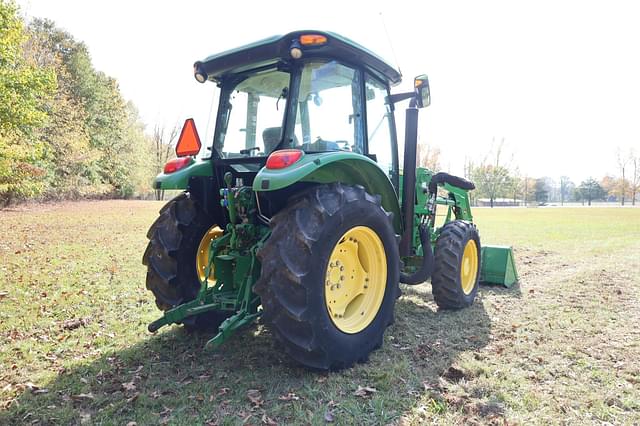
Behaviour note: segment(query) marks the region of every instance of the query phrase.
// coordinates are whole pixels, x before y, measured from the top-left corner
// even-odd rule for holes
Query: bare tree
[[[521,193],[523,180],[520,174],[520,171],[518,167],[515,167],[512,171],[510,177],[509,176],[507,187],[508,185],[509,194],[513,196],[513,204],[518,206],[518,195]]]
[[[155,159],[155,165],[156,173],[160,173],[163,169],[165,163],[172,158],[175,146],[180,129],[177,123],[167,130],[164,125],[156,125],[153,131],[152,144],[153,152]],[[162,200],[164,197],[164,190],[155,189],[156,200]]]
[[[620,190],[621,194],[621,204],[623,207],[625,203],[626,183],[625,174],[625,170],[630,158],[622,153],[622,151],[618,146],[616,153],[618,166],[620,170],[622,175],[620,184],[621,188]]]
[[[568,176],[561,176],[560,179],[560,197],[561,205],[564,205],[564,203],[568,196],[572,193],[575,186]]]
[[[440,150],[438,147],[434,147],[430,145],[419,143],[417,146],[417,153],[418,165],[421,167],[425,167],[430,170],[436,172],[441,169],[440,160]]]
[[[640,189],[640,156],[636,156],[633,148],[630,152],[631,162],[633,166],[633,176],[631,182],[632,205],[635,206],[636,196]]]
[[[473,162],[469,157],[465,156],[464,163],[463,177],[468,180],[473,181],[473,174],[475,166]],[[476,191],[469,191],[470,202],[473,206],[477,205],[476,200]]]

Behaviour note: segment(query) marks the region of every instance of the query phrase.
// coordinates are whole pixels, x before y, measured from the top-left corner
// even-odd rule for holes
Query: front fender
[[[373,195],[380,195],[383,208],[387,211],[393,213],[393,221],[395,233],[402,234],[402,220],[399,202],[396,192],[386,173],[374,161],[360,154],[350,152],[338,151],[333,152],[306,154],[297,162],[290,166],[282,169],[272,169],[262,168],[258,173],[253,182],[253,190],[257,192],[265,192],[279,190],[298,182],[310,182],[324,184],[336,182],[347,184],[363,186],[367,192]]]

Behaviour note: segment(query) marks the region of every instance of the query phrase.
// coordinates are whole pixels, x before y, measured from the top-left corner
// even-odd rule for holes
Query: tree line
[[[577,202],[588,205],[595,201],[602,201],[615,203],[636,205],[640,197],[640,154],[631,149],[626,152],[620,149],[615,152],[620,176],[605,175],[599,179],[589,178],[577,183],[564,175],[556,179],[549,177],[532,177],[521,173],[512,156],[508,156],[505,152],[504,139],[497,145],[494,140],[490,151],[481,161],[465,160],[464,177],[474,182],[476,189],[470,193],[471,201],[474,205],[486,205],[492,207],[499,205],[539,205],[549,203],[557,203],[562,205],[566,202]],[[417,149],[418,165],[436,171],[441,170],[440,148],[419,144]]]
[[[18,8],[12,1],[0,0],[0,203],[6,204],[16,199],[34,198],[128,197],[149,192],[152,178],[170,154],[158,154],[156,150],[166,152],[165,145],[158,147],[154,137],[146,136],[135,106],[124,99],[115,80],[94,68],[86,45],[58,27],[50,20],[35,19],[26,24],[20,16]],[[164,145],[166,137],[161,135],[160,143]]]
[[[568,176],[560,176],[557,180],[550,177],[534,177],[523,175],[517,166],[513,164],[513,159],[508,160],[504,158],[504,139],[485,159],[478,163],[467,161],[465,165],[465,176],[476,184],[476,189],[472,195],[475,204],[486,204],[492,207],[497,204],[504,205],[543,205],[547,203],[558,203],[562,205],[566,202],[578,202],[589,205],[594,201],[602,201],[635,205],[640,195],[640,156],[632,149],[624,153],[619,148],[616,154],[621,176],[606,175],[598,179],[591,177],[580,182],[573,182]]]
[[[124,99],[115,80],[94,68],[86,45],[48,20],[35,19],[27,23],[20,17],[18,7],[10,0],[0,0],[0,205],[27,198],[58,199],[97,197],[128,197],[151,194],[151,180],[172,156],[179,128],[156,126],[151,135],[147,136],[135,106]],[[502,142],[481,161],[466,161],[464,176],[476,183],[476,190],[471,193],[473,204],[510,204],[525,205],[549,203],[608,201],[635,204],[640,192],[640,156],[633,152],[616,151],[620,175],[574,182],[565,176],[557,178],[524,176],[505,154]],[[440,171],[438,147],[418,145],[419,164]],[[164,194],[156,192],[156,198],[161,199]]]

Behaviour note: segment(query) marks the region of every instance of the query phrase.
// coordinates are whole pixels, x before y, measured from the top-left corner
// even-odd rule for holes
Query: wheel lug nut
[[[344,267],[342,266],[340,266],[340,271],[343,271],[344,269]]]

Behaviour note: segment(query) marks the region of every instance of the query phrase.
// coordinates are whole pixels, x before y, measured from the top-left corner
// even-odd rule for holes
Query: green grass
[[[386,333],[384,347],[372,354],[369,362],[341,372],[317,373],[300,368],[276,348],[268,331],[259,324],[247,328],[215,353],[202,351],[208,335],[189,335],[176,325],[149,335],[145,326],[159,315],[144,285],[145,270],[140,261],[146,242],[145,233],[161,205],[153,202],[107,201],[31,206],[0,213],[0,424],[128,424],[196,424],[323,423],[332,418],[335,424],[513,423],[530,424],[593,423],[635,424],[640,420],[640,209],[594,208],[536,209],[475,209],[483,243],[514,245],[521,282],[515,288],[483,287],[474,306],[459,312],[437,312],[428,285],[404,289],[397,305],[396,320]],[[354,394],[360,385],[377,390],[364,398]]]

